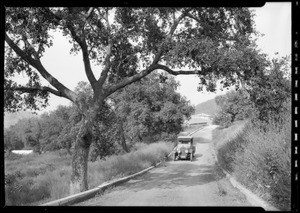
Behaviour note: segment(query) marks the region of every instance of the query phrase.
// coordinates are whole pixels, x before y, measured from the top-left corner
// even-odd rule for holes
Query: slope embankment
[[[275,127],[271,128],[264,132],[261,131],[247,121],[239,121],[227,128],[216,128],[213,132],[213,143],[216,153],[216,157],[220,166],[233,178],[233,180],[245,187],[251,193],[255,195],[264,203],[272,209],[269,210],[290,210],[291,181],[290,170],[290,138],[287,129]]]

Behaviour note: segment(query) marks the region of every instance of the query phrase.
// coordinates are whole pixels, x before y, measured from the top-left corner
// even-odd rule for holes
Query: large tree
[[[5,26],[5,79],[4,84],[5,110],[17,110],[23,107],[37,109],[46,105],[49,93],[68,99],[76,105],[82,114],[78,133],[76,138],[72,162],[71,187],[71,193],[87,190],[87,165],[90,146],[93,140],[94,123],[97,113],[103,105],[103,101],[116,91],[128,85],[141,79],[157,69],[163,70],[173,75],[198,75],[201,79],[201,85],[207,85],[207,90],[214,91],[216,79],[224,79],[225,86],[236,83],[237,78],[247,78],[256,68],[256,51],[250,45],[249,35],[254,31],[252,25],[252,15],[248,8],[202,8],[198,7],[190,8],[102,8],[94,7],[62,8],[12,8],[6,7]],[[81,100],[79,95],[64,85],[44,67],[41,60],[45,51],[52,46],[53,40],[50,33],[55,30],[62,33],[73,46],[70,52],[81,53],[84,65],[84,71],[93,90],[93,97],[88,104]],[[25,85],[20,85],[13,81],[14,73],[26,73],[30,81]],[[91,63],[99,64],[100,77],[96,78],[91,67]],[[40,84],[40,76],[49,82],[51,86],[45,86]]]
[[[113,94],[110,98],[112,101],[115,108],[116,114],[119,119],[121,127],[125,133],[124,135],[127,140],[131,142],[140,140],[145,141],[146,138],[154,141],[166,139],[175,134],[177,134],[182,130],[182,126],[185,119],[189,119],[194,110],[190,103],[176,91],[179,85],[175,80],[173,76],[168,76],[157,73],[151,73],[150,75],[135,83]]]

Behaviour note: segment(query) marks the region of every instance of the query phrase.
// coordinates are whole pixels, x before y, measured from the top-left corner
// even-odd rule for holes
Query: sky
[[[267,54],[270,58],[275,57],[275,53],[278,52],[278,56],[285,56],[291,54],[291,3],[283,2],[285,3],[266,3],[264,7],[258,8],[250,8],[256,15],[254,18],[255,23],[255,27],[258,32],[265,34],[262,38],[258,38],[257,43],[259,49],[263,52]],[[217,95],[225,94],[227,90],[219,91],[215,93],[201,92],[197,92],[197,87],[200,81],[196,76],[177,76],[176,78],[180,83],[181,85],[179,89],[180,93],[187,97],[191,102],[194,105],[204,102],[213,98]]]
[[[258,38],[257,43],[258,47],[271,58],[274,57],[276,52],[278,52],[278,56],[285,56],[291,54],[291,3],[285,2],[283,3],[266,3],[264,7],[258,8],[249,8],[255,12],[254,22],[256,30],[265,35],[261,38]],[[80,53],[75,56],[69,53],[71,46],[63,36],[55,37],[54,46],[46,50],[44,56],[41,60],[47,70],[64,85],[73,90],[79,81],[88,81],[85,75],[83,61]],[[194,105],[204,102],[213,98],[217,95],[224,94],[226,90],[213,93],[205,92],[198,92],[197,87],[200,81],[198,77],[189,75],[176,76],[175,79],[181,83],[178,92],[184,96]],[[55,110],[58,105],[69,105],[70,101],[64,98],[61,98],[54,95],[50,95],[49,106],[38,113]],[[101,74],[96,66],[92,66],[96,79]],[[49,86],[50,84],[45,81],[44,82]]]

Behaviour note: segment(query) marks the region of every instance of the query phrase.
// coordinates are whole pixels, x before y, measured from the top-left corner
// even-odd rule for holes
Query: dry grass
[[[170,153],[173,147],[173,143],[159,142],[148,145],[144,144],[138,144],[138,150],[123,155],[117,156],[112,156],[106,159],[106,161],[97,161],[89,164],[89,177],[88,175],[90,187],[94,187],[104,182],[112,179],[117,177],[121,177],[129,175],[135,173],[153,165],[154,165],[164,158],[166,155]]]
[[[59,151],[55,152],[51,152],[40,155],[35,155],[37,154],[20,157],[11,157],[11,160],[5,159],[5,178],[7,183],[5,187],[6,201],[6,205],[20,206],[21,205],[37,205],[61,198],[65,197],[69,195],[69,185],[71,169],[71,156],[67,155],[64,151]],[[90,189],[108,180],[132,174],[157,163],[171,151],[173,147],[173,143],[161,142],[150,144],[149,145],[143,144],[138,145],[135,151],[122,155],[109,157],[104,161],[89,162],[88,178]]]
[[[6,204],[15,206],[24,205],[32,205],[38,204],[38,202],[42,200],[62,198],[69,190],[68,180],[70,179],[70,168],[71,156],[67,155],[65,151],[57,151],[55,152],[51,152],[40,155],[36,154],[25,156],[11,160],[5,159],[5,178],[8,183],[5,187],[6,200]]]
[[[218,160],[223,168],[224,168],[232,174],[242,183],[261,197],[271,203],[278,208],[284,210],[290,210],[291,180],[291,135],[290,116],[287,115],[285,124],[280,126],[274,124],[270,124],[266,132],[262,131],[255,126],[249,123],[243,122],[236,123],[228,128],[214,130],[214,142],[217,152]]]

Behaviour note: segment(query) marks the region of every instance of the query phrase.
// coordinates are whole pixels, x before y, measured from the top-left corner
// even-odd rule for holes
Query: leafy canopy
[[[153,73],[140,81],[135,83],[112,95],[111,98],[114,107],[118,117],[122,120],[126,137],[130,141],[136,141],[137,139],[141,140],[143,138],[148,137],[153,141],[161,139],[165,139],[172,134],[178,134],[182,129],[182,125],[184,121],[190,119],[191,115],[194,111],[194,109],[187,100],[176,91],[176,90],[179,85],[172,76],[163,76],[157,73]]]
[[[85,72],[93,91],[93,102],[107,97],[116,91],[146,76],[154,70],[163,70],[173,75],[186,74],[197,74],[201,79],[200,91],[204,85],[210,92],[215,90],[216,80],[224,79],[223,85],[226,87],[252,75],[257,67],[259,57],[254,47],[250,45],[250,37],[254,30],[252,26],[252,15],[248,8],[203,8],[199,7],[189,8],[151,8],[139,7],[131,8],[127,7],[107,8],[86,7],[36,8],[11,8],[6,8],[5,37],[5,79],[4,83],[5,93],[5,110],[17,110],[24,108],[38,109],[46,106],[49,93],[69,99],[83,110],[85,109],[78,94],[63,85],[42,66],[41,59],[46,50],[51,47],[55,39],[51,36],[54,31],[62,33],[72,45],[70,52],[76,54],[81,52],[83,59]],[[27,85],[19,85],[13,79],[13,75],[23,73],[29,77]],[[96,78],[91,68],[91,63],[98,64],[100,77]],[[43,86],[40,82],[41,76],[47,80],[51,86]]]

